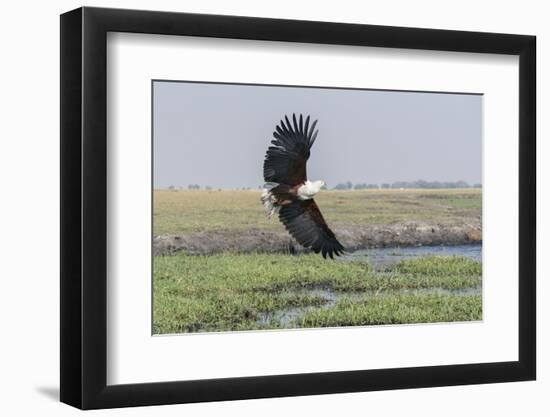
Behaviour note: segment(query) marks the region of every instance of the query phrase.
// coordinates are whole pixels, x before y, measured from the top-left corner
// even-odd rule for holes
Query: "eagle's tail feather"
[[[268,217],[271,218],[274,214],[279,213],[280,207],[277,203],[277,197],[273,194],[271,190],[279,185],[279,184],[272,182],[268,182],[264,184],[261,196],[261,200],[268,214]]]

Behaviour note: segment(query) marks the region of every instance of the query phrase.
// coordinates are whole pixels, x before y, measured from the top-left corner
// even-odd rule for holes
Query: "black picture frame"
[[[534,380],[536,376],[536,176],[535,86],[536,38],[532,36],[273,19],[83,7],[61,15],[61,311],[61,401],[82,409],[105,408],[351,392]],[[277,41],[517,55],[519,62],[519,350],[519,361],[436,366],[281,375],[119,385],[107,385],[106,303],[107,181],[106,41],[108,32],[121,32]]]

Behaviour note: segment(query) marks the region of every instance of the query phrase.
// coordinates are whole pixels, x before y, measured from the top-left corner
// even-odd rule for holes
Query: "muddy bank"
[[[439,245],[460,245],[482,242],[481,222],[476,221],[465,224],[458,225],[434,224],[414,222],[403,224],[375,225],[358,225],[347,227],[335,227],[334,231],[339,239],[348,251],[384,247],[428,246]],[[261,252],[266,253],[297,253],[305,250],[293,240],[286,231],[245,230],[247,231],[232,231],[198,232],[180,235],[164,235],[155,237],[153,241],[153,252],[155,256],[162,255],[172,255],[181,251],[191,255],[204,255],[228,251],[243,253]]]

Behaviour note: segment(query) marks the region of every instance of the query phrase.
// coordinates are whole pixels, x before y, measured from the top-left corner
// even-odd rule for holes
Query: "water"
[[[481,262],[482,258],[482,245],[477,243],[472,245],[444,246],[430,246],[395,248],[379,248],[356,251],[338,258],[343,261],[357,260],[370,262],[377,269],[383,269],[404,260],[433,255],[446,256],[463,256]],[[278,322],[284,327],[292,327],[292,323],[312,309],[326,309],[335,305],[341,297],[363,297],[368,292],[337,292],[330,288],[318,287],[317,288],[298,290],[301,294],[325,298],[325,303],[320,306],[293,307],[268,313],[262,313],[259,318],[258,323],[262,325],[268,325],[272,321]],[[398,290],[403,294],[420,294],[424,293],[450,295],[478,295],[482,293],[480,287],[455,290],[440,288],[410,289]]]
[[[271,321],[278,322],[285,327],[290,326],[294,321],[307,313],[308,311],[316,309],[324,309],[329,308],[335,305],[341,297],[342,295],[329,288],[323,287],[316,287],[305,289],[295,290],[294,293],[308,296],[324,298],[325,303],[319,306],[308,306],[292,307],[274,311],[261,313],[258,322],[261,325],[269,325]]]
[[[277,310],[270,312],[261,312],[257,321],[261,326],[268,326],[273,322],[278,323],[285,328],[293,327],[294,322],[310,311],[315,310],[332,308],[342,297],[351,298],[361,298],[366,295],[383,297],[385,293],[377,295],[374,291],[356,292],[338,292],[330,288],[318,287],[318,288],[298,290],[296,292],[301,294],[325,298],[325,303],[319,306],[307,306],[293,307]],[[481,287],[467,288],[454,290],[442,288],[434,288],[404,289],[391,292],[410,295],[419,294],[433,294],[463,296],[481,294]]]
[[[482,244],[472,244],[470,245],[444,246],[427,246],[394,248],[378,248],[363,250],[359,250],[341,257],[342,260],[354,260],[363,261],[368,260],[375,268],[380,269],[387,266],[390,266],[404,260],[433,255],[446,256],[463,256],[474,260],[480,262],[482,261]]]

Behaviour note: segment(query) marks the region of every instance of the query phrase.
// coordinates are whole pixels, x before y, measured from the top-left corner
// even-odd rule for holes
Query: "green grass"
[[[373,297],[356,300],[347,298],[341,299],[335,307],[323,310],[319,309],[307,313],[298,322],[298,327],[325,327],[414,323],[468,321],[480,320],[482,313],[481,296],[458,296],[435,294],[426,294],[424,295],[396,295],[388,297]]]
[[[386,190],[322,191],[316,196],[316,200],[329,224],[336,226],[347,226],[361,224],[383,224],[422,221],[462,225],[472,219],[479,219],[481,215],[482,198],[481,189],[457,189],[455,190]],[[282,228],[277,220],[268,221],[260,201],[260,190],[244,191],[230,191],[182,190],[178,191],[154,190],[154,235],[171,234],[180,234],[202,231],[235,231],[255,229],[274,230]]]
[[[409,260],[398,264],[395,268],[399,273],[412,274],[416,276],[436,276],[440,278],[445,275],[460,276],[481,276],[482,270],[480,263],[461,257],[426,256],[422,258]]]
[[[481,264],[463,257],[430,257],[402,262],[385,271],[377,272],[366,262],[324,261],[318,255],[310,254],[296,257],[280,254],[227,254],[205,256],[188,256],[184,254],[154,258],[154,334],[205,331],[252,330],[272,328],[311,327],[477,320],[481,320],[481,295],[463,295],[456,291],[481,287]],[[282,319],[280,314],[292,310],[295,317]]]

